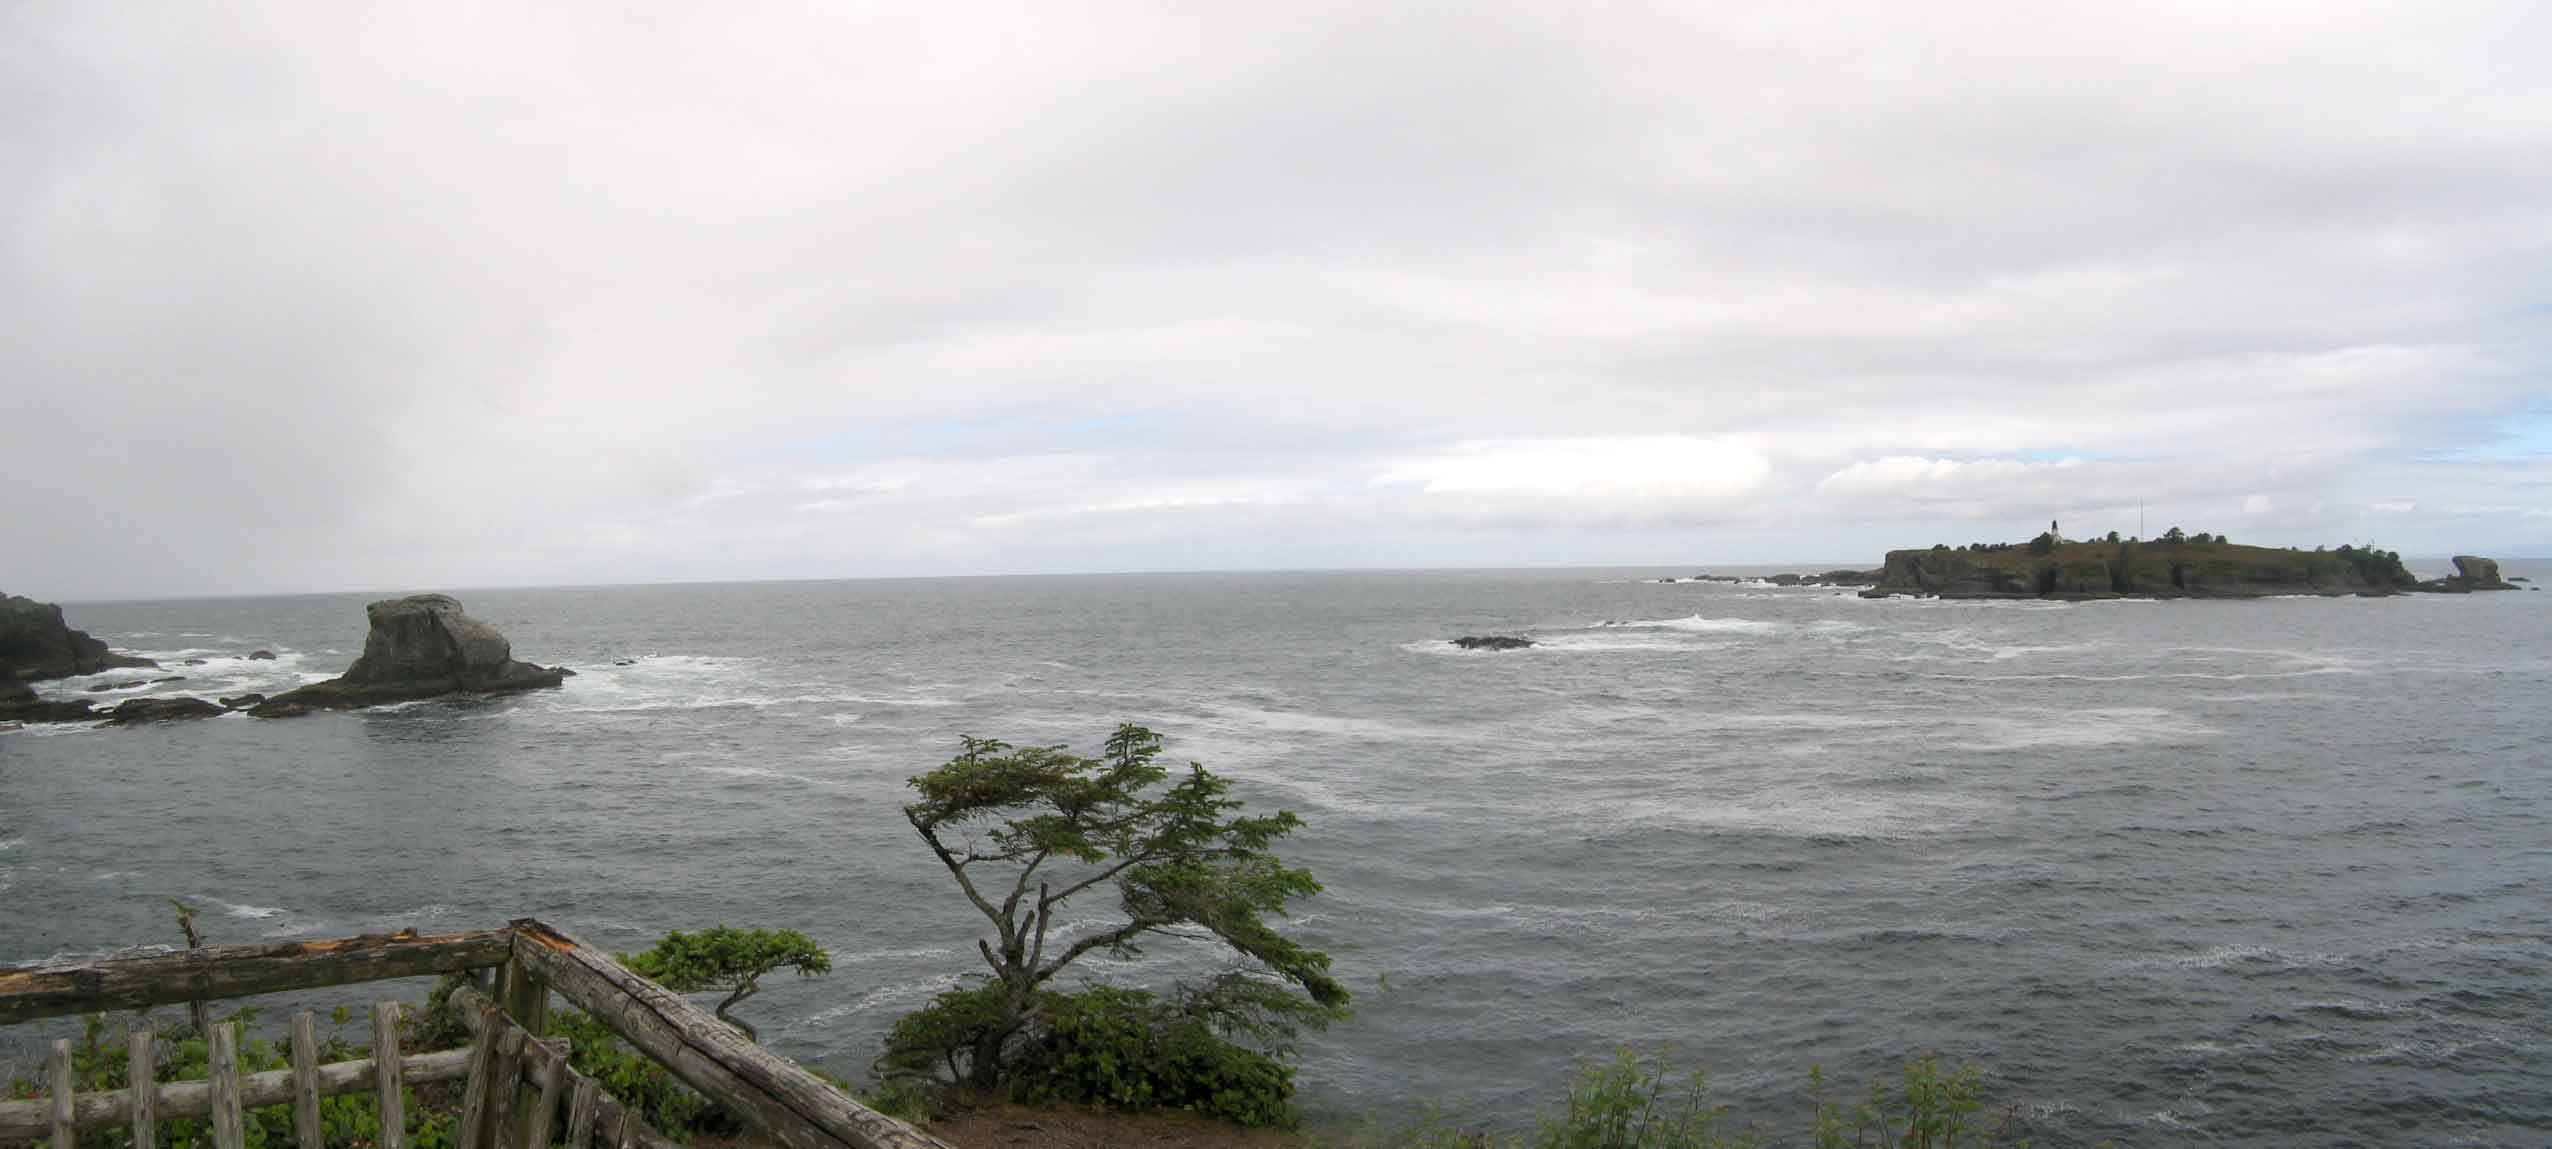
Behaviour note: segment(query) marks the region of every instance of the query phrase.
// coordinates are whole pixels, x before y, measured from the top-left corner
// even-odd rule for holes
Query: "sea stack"
[[[2452,556],[2452,561],[2457,570],[2457,576],[2449,580],[2468,590],[2512,590],[2517,588],[2502,579],[2498,563],[2494,559],[2465,555]]]
[[[248,711],[258,717],[286,717],[318,709],[347,709],[454,694],[501,693],[560,686],[562,670],[513,660],[509,641],[493,627],[467,616],[460,603],[446,595],[425,594],[368,604],[369,632],[362,655],[338,678],[305,686],[265,700]]]

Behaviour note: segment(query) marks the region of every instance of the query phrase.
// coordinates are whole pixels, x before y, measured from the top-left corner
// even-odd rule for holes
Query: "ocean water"
[[[1527,1122],[1579,1058],[1670,1043],[1738,1114],[1795,1128],[1812,1064],[1850,1091],[1923,1050],[1974,1066],[2036,1144],[2547,1144],[2552,1119],[2552,594],[2105,604],[1872,601],[1829,590],[1646,581],[1667,571],[1571,571],[1067,577],[473,591],[459,596],[528,658],[580,671],[561,691],[278,721],[231,718],[130,729],[36,728],[0,736],[0,962],[175,940],[164,898],[193,898],[214,942],[489,926],[533,914],[618,950],[715,922],[805,929],[836,955],[831,977],[779,980],[746,1008],[776,1049],[839,1073],[863,1073],[891,1019],[975,970],[976,919],[898,814],[906,779],[948,758],[962,733],[1093,749],[1119,720],[1162,730],[1173,755],[1233,776],[1251,805],[1292,808],[1309,823],[1284,851],[1328,885],[1292,921],[1358,993],[1357,1019],[1306,1043],[1300,1083],[1315,1114],[1444,1101],[1488,1124]],[[71,622],[189,676],[156,692],[268,691],[339,672],[361,647],[363,595],[70,605]],[[1170,941],[1136,964],[1087,963],[1109,977],[1158,980],[1217,968],[1206,949]],[[1444,640],[1468,633],[1531,633],[1532,651],[1458,652]],[[0,1057],[27,1058],[45,1026],[0,1030]],[[1099,925],[1112,907],[1092,899],[1074,928]]]

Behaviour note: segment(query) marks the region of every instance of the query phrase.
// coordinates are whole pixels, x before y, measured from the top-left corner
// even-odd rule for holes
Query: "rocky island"
[[[291,717],[317,710],[348,709],[462,693],[482,694],[511,692],[560,686],[567,670],[513,660],[509,641],[494,628],[467,615],[458,601],[438,593],[371,602],[366,609],[369,631],[362,655],[340,677],[304,686],[256,703],[247,712],[254,717]]]
[[[2311,550],[2238,545],[2206,533],[2187,535],[2176,528],[2155,540],[2120,539],[2066,540],[2052,527],[2027,544],[1975,544],[1890,551],[1875,583],[1860,593],[1873,598],[1900,594],[1949,598],[2248,598],[2297,595],[2380,595],[2520,589],[2502,580],[2495,561],[2473,556],[2456,556],[2457,575],[2423,582],[2405,568],[2397,552],[2346,545]]]

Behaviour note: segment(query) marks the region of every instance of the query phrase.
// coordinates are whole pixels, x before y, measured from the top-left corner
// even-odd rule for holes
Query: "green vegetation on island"
[[[2209,533],[2188,534],[2175,526],[2153,541],[2121,537],[2116,533],[2090,540],[2067,540],[2051,527],[2028,543],[1982,543],[1891,551],[1867,597],[1912,594],[1959,598],[2259,597],[2277,595],[2364,595],[2506,589],[2492,560],[2459,555],[2456,576],[2423,582],[2406,569],[2398,552],[2350,545],[2309,550],[2242,545]]]

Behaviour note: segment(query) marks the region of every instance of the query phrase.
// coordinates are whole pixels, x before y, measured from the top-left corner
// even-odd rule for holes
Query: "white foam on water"
[[[907,1003],[918,1006],[937,994],[957,987],[963,983],[962,975],[951,973],[887,985],[871,991],[855,1001],[827,1008],[786,1026],[784,1033],[819,1027],[887,1005]]]
[[[1971,750],[2000,751],[2052,748],[2086,748],[2191,742],[2220,735],[2220,731],[2159,707],[2114,707],[2036,711],[2020,714],[1975,714],[1952,720],[1949,725],[1969,730],[1949,743]]]
[[[833,962],[838,965],[861,964],[882,961],[899,961],[945,957],[954,955],[956,951],[945,947],[913,947],[914,948],[872,950],[851,952],[832,957]]]
[[[1793,837],[1892,839],[1942,833],[1982,822],[2000,808],[1992,801],[1971,795],[1918,793],[1873,794],[1803,783],[1776,787],[1732,798],[1666,795],[1612,803],[1635,822],[1671,824],[1712,831],[1762,833]]]
[[[1724,634],[1770,634],[1782,629],[1782,624],[1772,621],[1738,618],[1712,618],[1697,614],[1680,618],[1618,621],[1608,620],[1598,623],[1596,627],[1606,629],[1659,629],[1695,633]]]
[[[24,845],[24,838],[9,838],[0,840],[0,852],[4,852],[18,848]]]
[[[743,766],[712,765],[692,767],[699,772],[745,778],[764,778],[796,782],[803,784],[836,787],[844,785],[843,781],[823,779],[761,767]]]
[[[262,920],[283,917],[288,911],[282,908],[257,906],[241,903],[235,903],[201,894],[190,895],[190,901],[203,905],[220,909],[231,917],[253,920]]]
[[[1277,710],[1232,703],[1216,703],[1209,706],[1217,716],[1253,729],[1349,739],[1408,740],[1457,739],[1470,737],[1463,731],[1383,719],[1287,710]]]
[[[1739,644],[1726,641],[1698,641],[1669,632],[1630,630],[1625,631],[1565,634],[1537,639],[1533,649],[1565,654],[1640,652],[1703,653],[1731,649]],[[1510,654],[1530,652],[1464,652],[1487,654]]]

